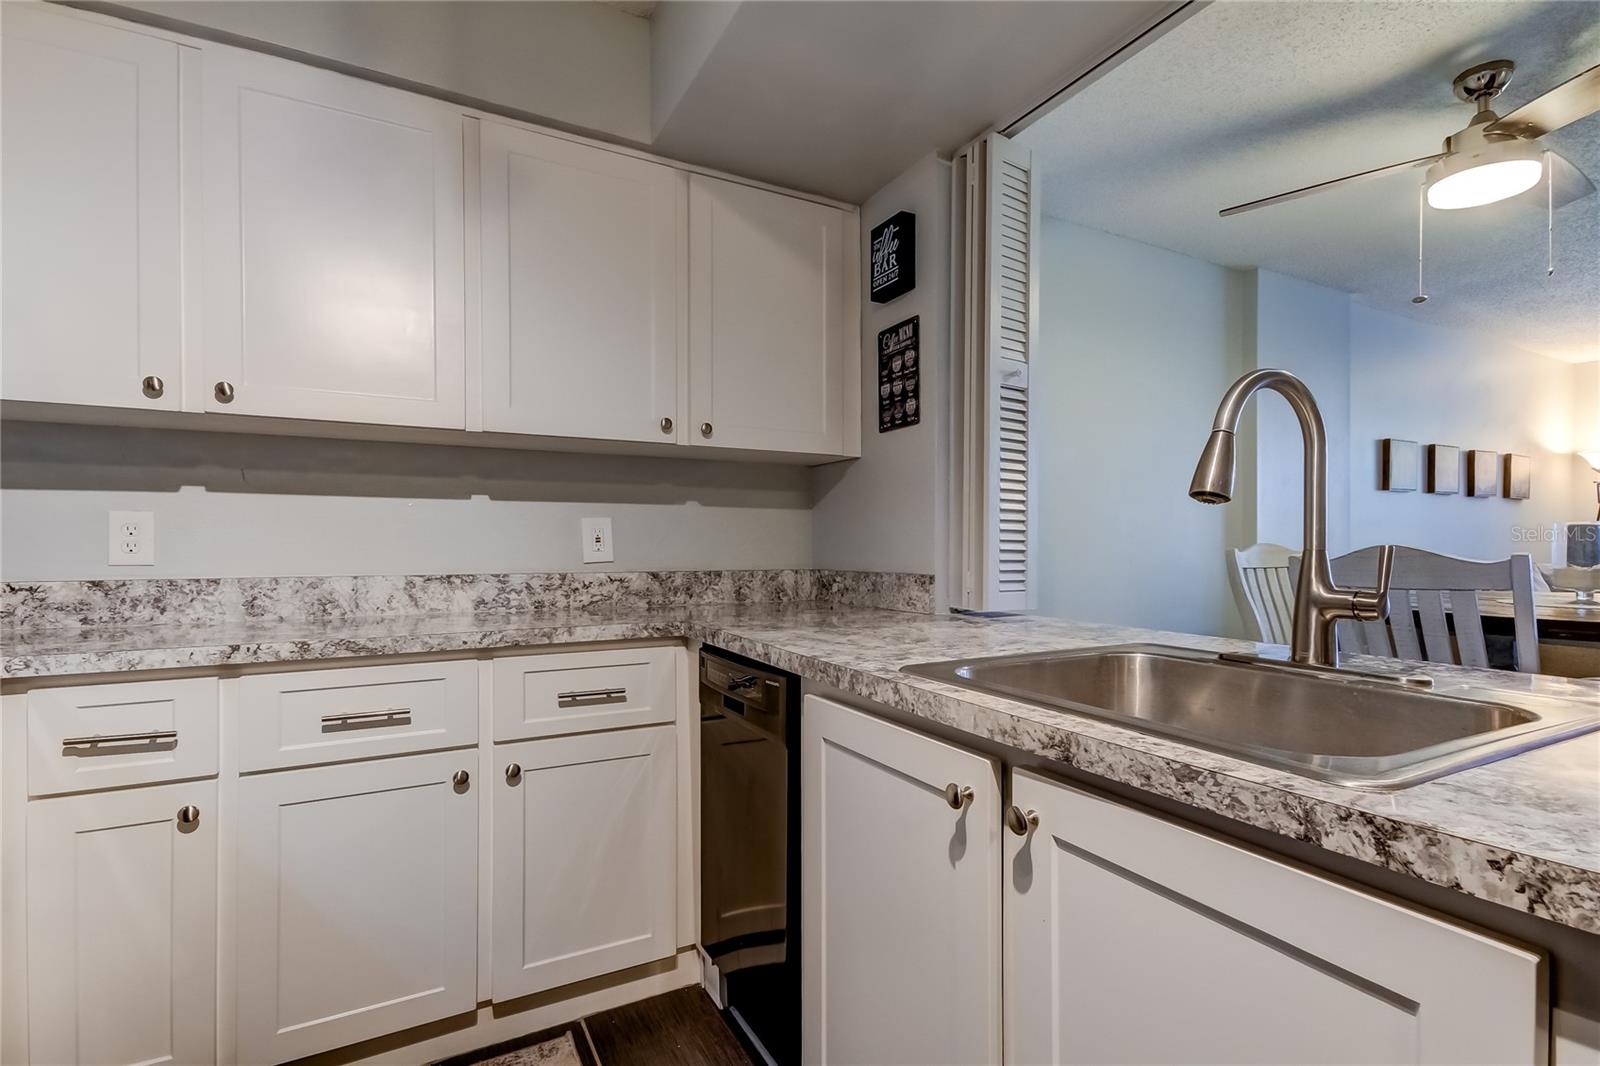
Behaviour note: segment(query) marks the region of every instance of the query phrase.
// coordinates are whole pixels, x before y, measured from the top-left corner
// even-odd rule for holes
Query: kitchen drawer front
[[[516,657],[494,661],[493,698],[495,741],[501,741],[672,722],[676,719],[676,676],[677,648],[639,648]]]
[[[241,773],[475,745],[477,741],[477,664],[471,660],[322,670],[250,676],[240,679],[236,733]]]
[[[28,694],[28,792],[36,796],[166,782],[215,775],[218,768],[218,681],[214,678],[191,679],[80,686],[36,690]]]

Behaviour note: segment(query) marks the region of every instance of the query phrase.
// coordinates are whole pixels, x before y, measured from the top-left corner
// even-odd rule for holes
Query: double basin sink
[[[1396,789],[1504,757],[1600,727],[1600,703],[1515,692],[1493,701],[1434,693],[1426,678],[1376,677],[1172,647],[1139,644],[1075,651],[1058,651],[905,666],[907,673],[1027,703],[1082,714],[1341,785],[1373,789]]]

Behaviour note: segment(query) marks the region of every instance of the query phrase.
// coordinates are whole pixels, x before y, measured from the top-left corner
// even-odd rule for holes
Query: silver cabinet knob
[[[470,782],[470,775],[468,771],[464,770],[457,770],[452,777],[452,783],[456,791],[465,791]]]
[[[226,404],[233,401],[235,394],[235,389],[231,384],[225,381],[219,381],[214,388],[214,395],[218,402]]]
[[[178,810],[176,817],[178,824],[185,826],[192,826],[198,823],[200,816],[200,811],[198,807],[193,805],[185,805]]]
[[[700,431],[702,436],[708,438],[712,436],[713,432],[713,425],[709,421],[700,423]]]
[[[674,422],[672,418],[668,417],[663,417],[660,421],[659,425],[662,433],[672,433],[674,428]]]
[[[953,782],[946,785],[944,792],[944,799],[953,810],[960,810],[974,799],[974,790],[969,786],[959,786]]]
[[[505,773],[505,777],[508,785],[516,786],[521,780],[523,771],[519,764],[513,763],[507,766]]]
[[[151,375],[144,378],[142,382],[142,392],[148,398],[155,399],[163,397],[164,392],[164,381],[160,376]]]
[[[1039,816],[1037,811],[1033,809],[1023,810],[1015,805],[1010,805],[1007,810],[1004,818],[1007,828],[1017,835],[1026,836],[1031,829],[1037,828],[1039,821]]]

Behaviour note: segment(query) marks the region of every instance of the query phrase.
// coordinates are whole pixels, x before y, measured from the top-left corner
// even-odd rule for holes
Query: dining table
[[[1580,601],[1572,591],[1534,591],[1535,617],[1540,649],[1540,672],[1570,677],[1600,677],[1600,602]],[[1493,645],[1497,640],[1509,642],[1514,632],[1514,611],[1511,592],[1479,591],[1478,604],[1486,639]]]

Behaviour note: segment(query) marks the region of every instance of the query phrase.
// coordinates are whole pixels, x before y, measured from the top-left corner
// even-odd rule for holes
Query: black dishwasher
[[[799,678],[731,652],[706,646],[701,651],[699,667],[701,766],[701,942],[720,974],[723,1004],[745,1032],[779,1066],[798,1064],[800,1048],[799,830]]]

